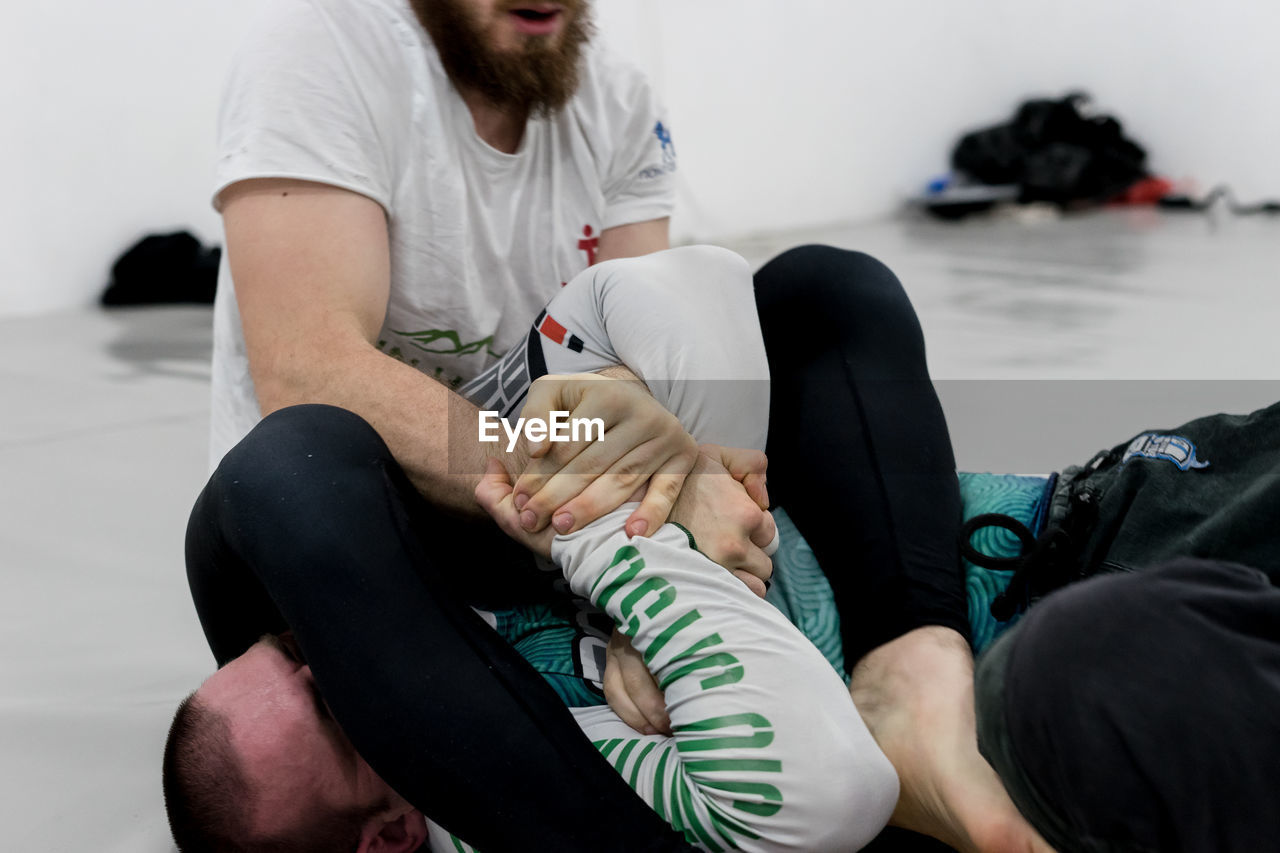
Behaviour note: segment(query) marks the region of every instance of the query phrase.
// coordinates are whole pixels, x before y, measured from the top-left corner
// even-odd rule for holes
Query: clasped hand
[[[766,457],[760,451],[704,445],[700,449],[672,414],[666,411],[639,382],[581,374],[540,378],[531,387],[522,417],[549,420],[552,411],[568,411],[570,419],[600,419],[605,427],[603,440],[543,441],[527,447],[528,464],[513,484],[503,463],[491,458],[476,491],[477,500],[507,534],[545,556],[555,533],[569,534],[632,499],[641,503],[624,524],[629,536],[644,536],[671,519],[692,532],[701,551],[717,563],[737,573],[759,595],[772,570],[764,550],[777,530],[767,511]]]
[[[551,411],[569,411],[571,418],[600,418],[606,426],[603,441],[545,442],[528,448],[529,464],[513,485],[505,466],[491,458],[475,493],[478,502],[508,535],[546,556],[555,533],[571,533],[631,499],[641,502],[625,523],[629,536],[644,536],[670,519],[691,531],[701,553],[730,571],[761,598],[773,567],[764,550],[777,534],[768,506],[765,454],[754,450],[695,444],[676,419],[651,397],[640,383],[585,374],[568,377],[543,377],[533,384],[521,417],[549,419]],[[661,691],[626,636],[615,631],[608,648],[604,687],[607,700],[624,721],[642,732],[670,731]]]

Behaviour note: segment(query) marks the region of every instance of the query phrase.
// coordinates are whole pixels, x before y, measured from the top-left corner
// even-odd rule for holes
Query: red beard
[[[409,0],[417,17],[434,42],[444,67],[456,87],[474,90],[495,107],[524,110],[533,116],[549,115],[564,106],[578,87],[582,48],[594,32],[588,0],[555,0],[565,19],[558,41],[540,37],[526,39],[522,49],[502,52],[493,48],[484,26],[474,19],[465,0]],[[530,0],[501,0],[495,6],[495,15],[505,15],[515,9],[530,8]]]

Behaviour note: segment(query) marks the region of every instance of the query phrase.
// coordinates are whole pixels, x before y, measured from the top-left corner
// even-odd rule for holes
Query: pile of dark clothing
[[[121,306],[159,304],[211,304],[214,298],[221,253],[220,247],[204,247],[197,238],[187,231],[168,234],[156,234],[147,236],[131,247],[115,261],[111,271],[111,281],[101,297],[103,306]]]
[[[952,154],[952,168],[969,181],[983,185],[1017,186],[1019,202],[1049,202],[1065,208],[1104,203],[1120,195],[1135,184],[1149,177],[1146,167],[1147,153],[1144,148],[1125,136],[1121,123],[1110,115],[1091,115],[1088,95],[1076,92],[1058,100],[1039,99],[1023,102],[1009,122],[968,133],[961,138]]]

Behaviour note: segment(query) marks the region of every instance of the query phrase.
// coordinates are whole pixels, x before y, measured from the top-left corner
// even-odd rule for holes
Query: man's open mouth
[[[559,8],[517,8],[512,11],[512,13],[523,19],[531,21],[546,21],[559,14]]]
[[[509,13],[516,19],[516,26],[522,32],[530,34],[545,34],[553,32],[558,28],[563,17],[563,9],[560,5],[548,4],[536,4],[512,8]]]

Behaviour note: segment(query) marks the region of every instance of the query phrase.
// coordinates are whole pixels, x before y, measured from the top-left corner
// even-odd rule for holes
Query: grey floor
[[[0,810],[8,850],[167,852],[158,776],[163,736],[174,705],[212,667],[186,594],[181,543],[187,511],[204,479],[210,313],[205,309],[167,308],[106,313],[91,311],[0,321],[0,471],[0,549],[4,587],[0,602],[0,767],[5,768]],[[730,244],[755,264],[798,242],[825,242],[875,253],[899,273],[918,307],[962,469],[1043,472],[1077,461],[1146,427],[1167,427],[1212,410],[1246,411],[1280,399],[1280,221],[1162,217],[1142,212],[1110,212],[1081,218],[1033,223],[993,220],[951,226],[917,220],[774,235]]]

